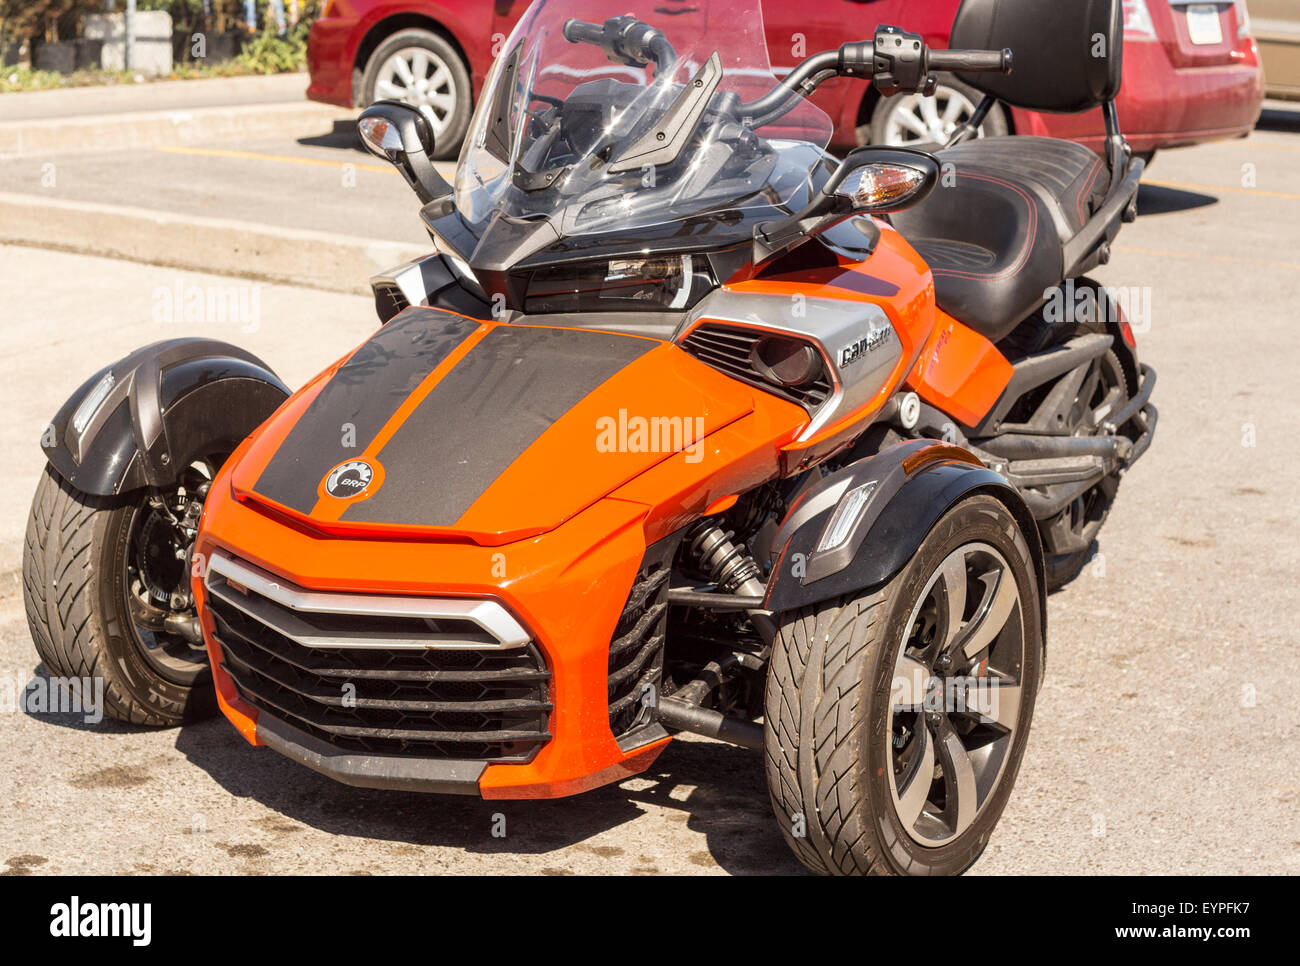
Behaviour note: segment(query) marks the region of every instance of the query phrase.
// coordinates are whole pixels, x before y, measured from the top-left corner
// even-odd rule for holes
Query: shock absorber
[[[733,542],[734,533],[723,529],[713,521],[700,521],[687,536],[687,552],[696,567],[723,593],[761,598],[766,594],[766,586],[762,580],[760,567],[749,554],[744,545]],[[766,612],[755,610],[749,612],[750,621],[763,638],[770,642],[775,632],[774,622]]]
[[[723,529],[712,521],[702,521],[688,536],[688,551],[699,570],[724,593],[757,596],[762,595],[766,589],[759,577],[761,572],[758,565],[747,552],[744,545],[733,542],[734,533]]]

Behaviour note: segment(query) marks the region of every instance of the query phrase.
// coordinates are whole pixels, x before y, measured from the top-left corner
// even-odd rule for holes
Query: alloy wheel
[[[953,550],[930,576],[910,616],[894,664],[890,705],[891,725],[885,738],[893,805],[901,825],[914,841],[933,848],[954,840],[973,824],[997,789],[1016,737],[1020,709],[1025,650],[1021,599],[1014,573],[1003,556],[988,543],[972,542]]]
[[[450,66],[437,54],[423,46],[411,46],[396,50],[378,69],[374,88],[376,98],[400,100],[418,108],[430,122],[436,140],[446,131],[456,110],[458,94],[455,78]]]
[[[932,98],[914,94],[899,99],[888,116],[885,129],[885,143],[889,145],[906,145],[923,143],[946,144],[959,125],[974,116],[975,106],[964,94],[952,88],[940,85]]]

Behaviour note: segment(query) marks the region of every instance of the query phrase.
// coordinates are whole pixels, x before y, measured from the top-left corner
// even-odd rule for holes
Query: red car
[[[475,97],[498,49],[528,5],[526,0],[328,0],[309,37],[310,99],[345,106],[364,106],[380,98],[396,98],[423,106],[433,124],[439,158],[455,157],[468,124]],[[1125,83],[1117,104],[1129,142],[1138,153],[1248,134],[1259,116],[1264,89],[1257,48],[1248,31],[1244,0],[1125,0]],[[807,53],[834,48],[852,37],[869,38],[879,22],[897,24],[924,34],[928,44],[944,47],[960,0],[827,0],[814,4],[767,0],[763,10],[773,71],[780,75]],[[836,121],[835,147],[850,147],[862,143],[941,143],[973,110],[977,95],[954,78],[946,78],[936,98],[902,95],[881,99],[865,81],[840,78],[824,84],[812,99]],[[1104,137],[1101,113],[1049,115],[998,106],[985,122],[984,133],[1051,135],[1099,147]],[[663,0],[666,7],[688,6],[691,0]]]

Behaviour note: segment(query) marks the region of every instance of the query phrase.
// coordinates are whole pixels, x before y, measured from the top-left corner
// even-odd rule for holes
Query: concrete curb
[[[303,101],[287,103],[254,104],[231,107],[211,107],[180,111],[126,113],[0,122],[0,156],[32,156],[139,149],[171,145],[186,145],[217,140],[235,140],[279,136],[293,138],[331,132],[334,121],[352,119],[356,113],[347,109]]]
[[[0,243],[18,244],[123,259],[168,267],[355,294],[369,294],[368,277],[428,251],[409,244],[315,231],[279,228],[250,222],[181,215],[133,207],[37,198],[23,194],[0,193]]]

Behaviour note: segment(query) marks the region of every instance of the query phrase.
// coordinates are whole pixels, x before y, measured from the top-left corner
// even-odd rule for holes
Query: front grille
[[[657,545],[648,552],[639,571],[611,640],[608,665],[609,720],[614,736],[618,739],[652,721],[658,694],[647,695],[647,688],[659,689],[662,674],[671,554],[665,555]]]
[[[208,577],[207,607],[213,618],[224,670],[234,682],[241,696],[261,712],[288,723],[342,750],[441,759],[517,762],[530,760],[548,740],[550,674],[540,649],[532,641],[504,646],[493,632],[467,619],[418,617],[376,613],[395,602],[412,602],[411,598],[317,594],[286,589],[283,580],[261,585],[254,580],[262,573],[214,555]],[[304,610],[300,599],[293,608],[274,598],[299,593],[315,610]],[[362,613],[345,611],[354,604]]]
[[[779,386],[768,381],[755,369],[751,359],[751,349],[760,339],[775,334],[771,332],[708,323],[695,329],[681,343],[682,348],[709,365],[739,380],[802,406],[811,413],[820,406],[833,391],[825,370],[812,382],[794,387]]]

